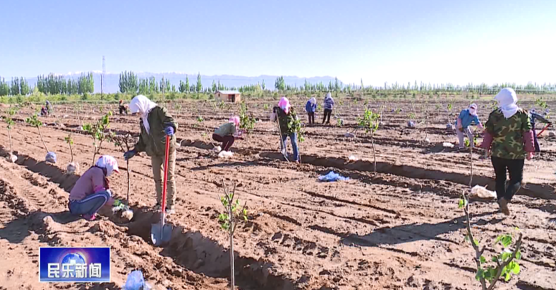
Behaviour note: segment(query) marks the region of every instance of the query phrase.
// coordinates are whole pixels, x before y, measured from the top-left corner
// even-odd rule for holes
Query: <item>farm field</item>
[[[22,122],[34,112],[30,107],[19,111],[12,135],[13,147],[19,157],[15,163],[0,159],[0,247],[6,249],[0,257],[0,289],[120,289],[131,269],[141,269],[155,289],[227,289],[229,274],[228,236],[220,227],[217,216],[221,211],[222,182],[237,182],[236,194],[249,207],[249,221],[237,229],[234,239],[236,282],[239,289],[477,289],[481,286],[475,279],[474,251],[466,239],[465,217],[458,204],[461,193],[468,189],[470,177],[469,154],[442,147],[443,142],[456,143],[456,135],[445,127],[470,101],[385,100],[340,98],[332,125],[303,127],[305,141],[299,144],[302,158],[301,165],[281,161],[278,129],[268,116],[277,100],[259,99],[246,101],[250,111],[259,121],[245,140],[235,141],[232,159],[219,159],[213,151],[212,130],[240,110],[238,104],[220,105],[213,101],[182,100],[161,104],[169,109],[179,125],[177,135],[179,143],[176,171],[178,187],[176,213],[167,218],[175,227],[170,245],[164,249],[150,245],[150,227],[159,215],[153,211],[155,197],[150,158],[141,155],[130,160],[132,176],[130,202],[136,215],[129,224],[108,213],[94,222],[73,219],[67,211],[67,196],[78,176],[66,174],[65,169],[71,158],[64,138],[72,131],[74,157],[83,171],[91,166],[93,152],[92,139],[79,128],[84,124],[98,119],[109,110],[118,111],[115,104],[56,104],[54,116],[40,119],[46,124],[41,130],[46,145],[59,156],[57,164],[44,164],[45,151],[36,129]],[[544,152],[527,162],[524,172],[525,184],[511,204],[512,216],[504,217],[494,200],[472,199],[470,207],[475,238],[482,244],[493,244],[498,234],[515,233],[516,226],[523,235],[521,273],[507,282],[500,281],[496,289],[556,289],[556,179],[554,162],[556,158],[556,138],[545,132],[539,141]],[[99,285],[85,284],[42,284],[38,282],[38,246],[112,246],[112,282]],[[357,116],[363,114],[366,106],[382,114],[382,123],[374,137],[378,173],[373,172],[373,142],[362,130],[355,130],[355,138],[346,138],[344,134],[355,129]],[[109,178],[117,197],[125,198],[127,186],[126,167],[122,151],[107,142],[100,153],[116,156],[122,173]],[[481,151],[475,151],[472,184],[494,188],[493,171],[489,160],[480,160]],[[118,134],[139,133],[139,117],[115,115],[110,120],[110,129]],[[332,170],[351,179],[345,182],[319,183],[318,177]],[[479,99],[479,117],[485,122],[492,106],[490,101]],[[3,156],[8,153],[8,135],[4,125],[0,131],[0,150]],[[291,98],[298,112],[303,111],[306,98]],[[406,122],[411,119],[417,123],[416,129],[407,129]],[[535,102],[527,101],[521,104],[530,109]],[[318,110],[316,122],[322,121],[322,110]],[[342,127],[336,125],[338,118],[344,122]],[[547,102],[555,110],[556,102]],[[349,162],[352,155],[359,160]]]

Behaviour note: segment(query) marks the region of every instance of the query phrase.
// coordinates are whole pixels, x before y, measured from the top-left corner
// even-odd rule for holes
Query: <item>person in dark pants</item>
[[[530,112],[530,120],[533,132],[534,140],[535,152],[540,152],[540,146],[538,142],[535,125],[536,125],[537,118],[540,123],[548,124],[548,126],[552,126],[552,123],[536,112],[533,108]]]
[[[232,145],[234,144],[236,132],[238,132],[238,127],[240,124],[240,118],[237,116],[233,116],[235,117],[230,118],[228,122],[222,125],[216,129],[212,136],[213,140],[217,141],[222,143],[221,148],[224,152],[225,151],[229,152]]]
[[[295,120],[297,120],[297,117],[289,101],[286,97],[282,97],[280,101],[276,110],[281,136],[281,147],[283,155],[287,157],[287,152],[286,143],[288,136],[291,142],[293,151],[294,159],[296,163],[300,163],[300,156],[298,148],[298,137],[294,127],[290,124]]]
[[[334,104],[334,99],[332,98],[331,93],[327,93],[327,94],[324,101],[324,111],[323,124],[330,124],[330,120],[333,108],[335,103]]]
[[[309,124],[314,124],[315,122],[315,112],[317,108],[316,101],[317,100],[313,97],[306,103],[306,107],[305,108],[308,114]]]
[[[125,113],[126,115],[128,114],[128,110],[126,106],[124,105],[123,100],[120,100],[119,103],[119,114],[121,115]]]
[[[98,159],[95,165],[86,171],[76,182],[69,195],[69,209],[72,214],[81,216],[88,220],[94,220],[99,209],[105,206],[109,207],[112,206],[117,207],[122,205],[121,201],[112,198],[107,177],[112,175],[113,172],[119,172],[117,162],[112,156],[104,155]]]
[[[528,113],[517,105],[517,99],[515,91],[509,87],[501,90],[495,98],[498,103],[499,107],[490,114],[487,123],[482,147],[487,151],[491,151],[491,158],[496,178],[496,191],[498,203],[502,212],[506,215],[510,214],[508,204],[516,193],[520,189],[523,177],[524,159],[531,160],[535,151],[533,133]],[[509,172],[510,180],[506,187],[507,171]]]

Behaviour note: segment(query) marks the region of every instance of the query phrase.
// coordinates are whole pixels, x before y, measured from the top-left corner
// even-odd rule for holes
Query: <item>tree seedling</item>
[[[113,136],[111,140],[112,140],[115,146],[120,148],[123,153],[130,151],[136,142],[135,138],[134,138],[129,134],[124,135],[119,135]],[[133,219],[133,211],[129,210],[130,191],[131,187],[130,170],[129,159],[126,160],[127,182],[127,199],[128,205],[127,209],[121,212],[121,216],[129,221]]]
[[[94,148],[92,164],[96,163],[95,162],[96,155],[99,154],[102,147],[102,142],[111,140],[111,135],[104,132],[109,128],[110,123],[109,119],[112,115],[112,111],[110,111],[94,124],[83,124],[83,130],[90,134],[93,139],[93,146]]]
[[[254,128],[256,121],[256,120],[250,112],[248,115],[248,108],[245,102],[242,102],[240,107],[240,111],[239,115],[240,119],[240,128],[244,130],[248,133],[252,131]]]
[[[364,114],[363,117],[358,117],[358,122],[359,126],[365,129],[365,133],[370,135],[372,146],[374,161],[374,172],[377,173],[376,152],[374,144],[374,134],[378,129],[379,125],[380,115],[372,112],[372,110],[368,109],[366,109]]]
[[[219,220],[222,229],[227,231],[229,235],[230,249],[230,264],[231,278],[230,289],[235,289],[235,276],[234,261],[233,238],[236,229],[239,222],[246,222],[248,219],[248,214],[246,206],[246,202],[240,209],[240,203],[239,199],[235,198],[235,194],[236,184],[233,184],[233,188],[230,193],[224,181],[222,183],[224,194],[220,199],[224,210],[219,216]]]
[[[504,247],[500,253],[493,256],[489,260],[483,256],[486,246],[480,247],[479,241],[475,240],[472,233],[470,223],[469,204],[468,197],[463,193],[459,203],[459,208],[463,208],[466,217],[467,225],[467,234],[465,239],[470,242],[475,251],[475,255],[474,259],[477,267],[477,272],[475,277],[481,284],[482,290],[492,290],[502,276],[506,282],[510,280],[512,275],[518,275],[520,272],[520,266],[518,262],[521,258],[522,233],[520,233],[513,251],[509,249],[515,238],[510,234],[505,234],[498,236],[493,246],[500,244]]]
[[[13,147],[11,135],[11,130],[15,125],[13,118],[17,111],[17,109],[11,109],[9,110],[8,110],[7,114],[8,115],[3,117],[4,121],[7,125],[8,134],[9,138],[9,152],[7,158],[9,162],[13,163],[17,160],[17,156],[13,154]]]
[[[76,162],[74,162],[74,157],[73,153],[72,146],[74,143],[70,133],[69,135],[64,138],[65,142],[68,144],[70,151],[71,156],[71,160],[69,164],[67,166],[67,172],[70,174],[74,174],[78,172],[79,170],[79,164]]]
[[[54,152],[50,152],[47,147],[45,142],[44,142],[40,128],[43,124],[38,118],[37,114],[34,114],[30,117],[26,118],[25,122],[30,125],[37,128],[41,142],[42,142],[45,149],[47,153],[46,158],[46,162],[55,163],[56,163],[56,155]]]

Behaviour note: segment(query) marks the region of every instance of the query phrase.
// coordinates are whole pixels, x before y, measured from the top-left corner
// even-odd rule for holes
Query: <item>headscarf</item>
[[[287,114],[289,114],[289,110],[291,107],[289,100],[285,97],[282,97],[278,104],[279,107]]]
[[[132,99],[129,105],[129,110],[130,108],[131,113],[138,113],[140,114],[143,121],[143,125],[148,133],[150,133],[150,126],[148,122],[148,116],[151,110],[157,106],[157,104],[153,102],[143,95],[138,95]]]
[[[234,116],[230,118],[229,121],[230,123],[234,123],[234,124],[236,127],[239,126],[240,122],[240,120],[239,116]]]
[[[468,109],[470,114],[474,116],[477,116],[477,105],[474,103],[470,105]]]
[[[325,99],[327,99],[332,98],[331,93],[327,93],[325,97]]]
[[[511,117],[516,114],[519,108],[516,103],[517,103],[517,97],[515,91],[511,88],[504,88],[495,96],[495,100],[498,101],[498,105],[504,116],[507,119]]]
[[[317,98],[313,97],[308,101],[312,104],[316,104],[316,99]]]
[[[114,172],[120,173],[119,172],[119,170],[117,162],[115,158],[111,156],[107,155],[102,155],[98,160],[95,165],[96,166],[100,168],[106,169],[106,176],[110,176]]]

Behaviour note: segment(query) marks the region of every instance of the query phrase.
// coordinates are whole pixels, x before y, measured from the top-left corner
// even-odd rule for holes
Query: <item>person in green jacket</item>
[[[240,122],[240,118],[237,116],[233,116],[235,117],[230,118],[228,122],[222,125],[215,130],[212,137],[216,141],[222,143],[221,148],[224,151],[229,152],[231,147],[233,144],[236,138],[240,139],[241,133],[238,129]]]
[[[174,134],[177,129],[177,125],[172,117],[166,110],[142,95],[138,95],[131,100],[129,107],[131,113],[137,113],[141,116],[140,127],[141,132],[138,141],[133,150],[128,151],[123,155],[126,161],[140,152],[145,152],[151,159],[157,199],[157,210],[161,208],[163,180],[162,174],[165,157],[166,136],[170,136],[170,144],[168,170],[167,175],[168,175],[166,208],[166,212],[171,215],[174,211],[175,195],[176,186],[174,174],[176,158],[176,138]]]
[[[300,162],[300,157],[297,140],[298,138],[297,134],[295,130],[291,125],[292,122],[297,119],[295,112],[289,101],[286,97],[282,97],[278,105],[274,110],[277,114],[278,120],[281,136],[281,146],[283,155],[286,156],[287,154],[286,142],[288,137],[289,137],[292,145],[294,161],[298,163]]]

